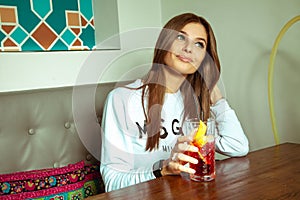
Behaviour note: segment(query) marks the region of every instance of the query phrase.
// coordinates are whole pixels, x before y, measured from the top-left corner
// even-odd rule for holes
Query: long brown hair
[[[185,13],[174,17],[168,21],[161,31],[155,46],[154,55],[151,68],[150,70],[143,80],[142,93],[142,101],[147,127],[147,141],[145,149],[151,151],[158,148],[160,135],[161,117],[161,112],[166,90],[165,83],[165,76],[163,71],[164,59],[179,31],[181,31],[184,26],[189,23],[199,23],[204,26],[208,37],[206,53],[205,57],[197,71],[193,74],[188,75],[180,88],[184,101],[184,114],[183,120],[187,117],[198,117],[205,121],[210,117],[210,94],[219,79],[220,69],[220,64],[217,52],[216,40],[212,29],[209,23],[204,18],[191,13]],[[148,98],[147,108],[145,108],[144,102],[145,98]]]

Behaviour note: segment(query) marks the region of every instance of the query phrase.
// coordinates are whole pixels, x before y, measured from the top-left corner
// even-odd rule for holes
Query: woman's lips
[[[191,58],[180,55],[177,55],[176,57],[183,62],[190,63],[192,62],[192,59]]]

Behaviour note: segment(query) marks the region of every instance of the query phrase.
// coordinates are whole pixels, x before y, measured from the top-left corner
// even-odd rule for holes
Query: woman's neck
[[[166,66],[164,69],[165,75],[166,93],[176,93],[179,89],[185,79],[186,76],[183,75]]]

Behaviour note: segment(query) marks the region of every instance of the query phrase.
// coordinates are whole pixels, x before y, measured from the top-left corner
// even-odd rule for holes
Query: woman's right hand
[[[192,139],[193,140],[192,136],[179,136],[177,140],[177,142],[172,150],[171,154],[169,159],[165,160],[163,164],[163,168],[161,172],[163,176],[166,175],[177,175],[181,173],[179,172],[184,172],[192,174],[195,173],[195,170],[185,166],[186,163],[190,163],[197,164],[198,160],[184,153],[187,151],[194,152],[198,152],[198,148],[192,145],[191,146]]]

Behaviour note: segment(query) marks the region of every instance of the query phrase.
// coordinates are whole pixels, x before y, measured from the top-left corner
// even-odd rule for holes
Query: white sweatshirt
[[[113,90],[108,95],[104,109],[102,123],[103,134],[102,135],[100,171],[105,185],[105,189],[107,192],[150,180],[155,178],[151,168],[156,161],[163,159],[168,159],[171,151],[177,140],[177,138],[180,134],[179,130],[183,116],[183,100],[180,91],[176,93],[166,93],[165,100],[162,109],[162,119],[161,136],[158,149],[150,152],[145,150],[147,135],[145,132],[144,123],[145,118],[141,102],[141,90],[135,90],[121,87]],[[230,107],[225,99],[221,99],[215,105],[211,107],[211,112],[215,115],[218,132],[216,136],[216,151],[227,156],[243,156],[247,154],[249,150],[247,137],[245,135],[238,119],[235,113]],[[140,78],[134,82],[128,85],[128,87],[136,88],[142,85]]]

